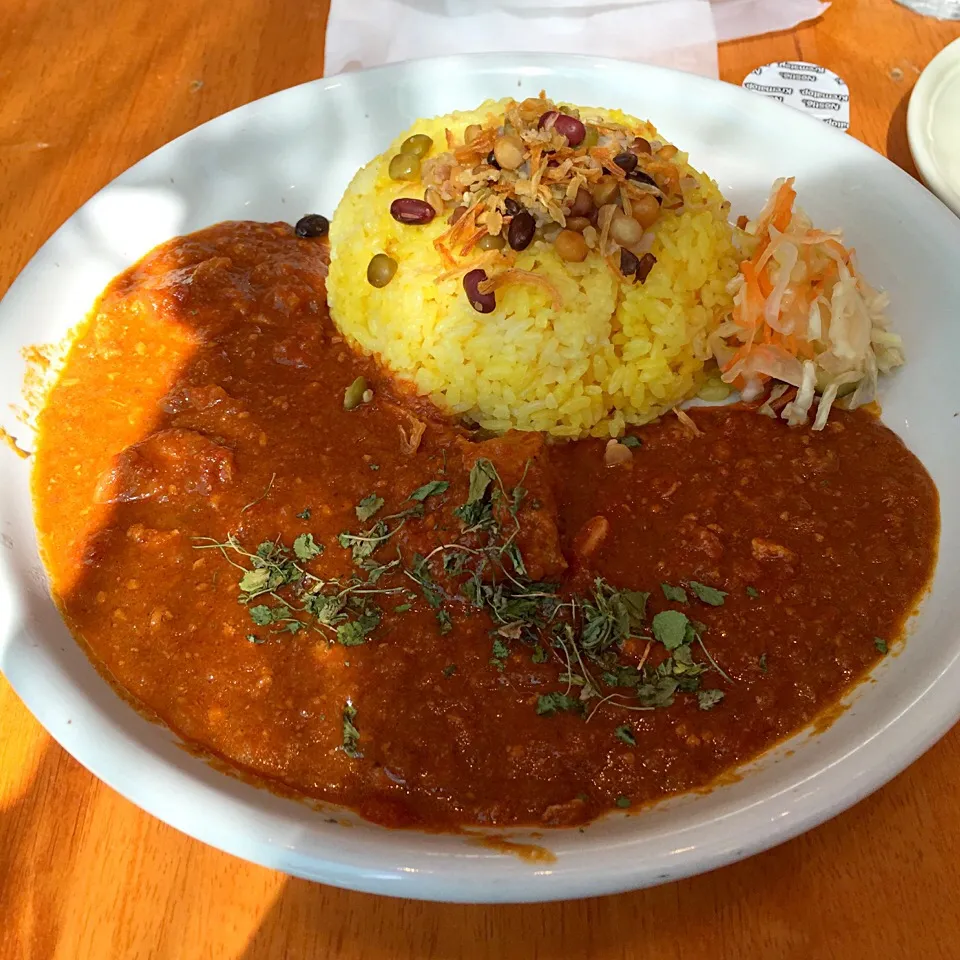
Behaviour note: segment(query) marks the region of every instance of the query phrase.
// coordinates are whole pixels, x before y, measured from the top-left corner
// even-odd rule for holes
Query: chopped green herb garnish
[[[295,634],[305,629],[328,631],[343,643],[353,645],[362,642],[380,621],[380,609],[368,599],[373,594],[389,595],[403,592],[401,587],[378,588],[373,585],[382,573],[398,563],[370,566],[367,580],[355,576],[344,580],[324,581],[306,571],[298,562],[318,555],[323,550],[310,533],[296,538],[292,547],[286,547],[278,541],[264,541],[257,546],[255,554],[245,550],[232,534],[224,543],[201,538],[195,549],[218,549],[233,565],[241,570],[239,602],[247,607],[251,619],[257,626],[274,628],[271,632]],[[243,566],[230,558],[231,552],[246,560],[250,567]]]
[[[442,673],[447,677],[451,676],[457,672],[457,668],[456,664],[450,664],[442,669]]]
[[[888,653],[888,645],[886,641],[882,638],[878,637],[874,637],[874,644],[876,648],[880,654],[885,655]]]
[[[506,666],[506,662],[510,653],[509,649],[503,641],[499,638],[495,638],[492,647],[492,655],[489,662],[502,672]]]
[[[309,521],[311,519],[312,513],[311,509],[308,507],[296,515],[297,518],[305,521]]]
[[[668,650],[674,650],[688,639],[688,628],[692,627],[687,616],[679,611],[667,610],[655,615],[652,622],[652,627],[655,639],[661,643]]]
[[[615,730],[615,734],[618,739],[631,746],[636,746],[637,742],[632,729],[629,725],[624,724],[619,726]]]
[[[707,711],[711,709],[719,703],[725,696],[724,692],[718,689],[709,689],[696,692],[700,710]]]
[[[260,593],[269,588],[270,574],[268,568],[257,568],[246,571],[240,581],[239,586],[242,591],[249,594],[255,594]]]
[[[755,587],[751,585],[747,585],[745,589],[747,595],[752,598],[757,598],[760,596],[759,592]]]
[[[444,593],[431,574],[427,560],[421,554],[415,553],[413,559],[413,567],[406,571],[407,576],[419,585],[425,599],[432,608],[439,609],[444,599]]]
[[[712,669],[731,682],[703,644],[706,627],[676,610],[664,610],[648,621],[648,592],[621,589],[598,576],[587,594],[561,592],[559,585],[531,580],[521,549],[521,507],[539,508],[523,485],[532,462],[527,463],[519,483],[507,488],[492,461],[480,457],[471,468],[467,500],[451,511],[461,524],[456,536],[425,554],[406,554],[402,543],[390,558],[383,549],[410,518],[426,515],[424,503],[450,490],[449,481],[436,479],[412,491],[407,508],[387,517],[380,515],[385,500],[375,494],[366,495],[355,510],[365,530],[340,532],[336,541],[353,556],[354,573],[326,581],[304,568],[323,548],[309,532],[299,535],[289,547],[279,541],[263,541],[251,554],[231,535],[224,543],[208,540],[196,549],[218,549],[240,573],[238,601],[246,607],[254,623],[276,634],[314,630],[347,647],[366,643],[381,625],[384,608],[400,614],[411,610],[419,594],[433,610],[441,635],[453,630],[458,594],[470,607],[484,612],[492,622],[492,664],[503,671],[511,653],[525,647],[533,663],[559,662],[561,689],[536,697],[536,712],[544,717],[568,711],[589,719],[597,709],[645,710],[670,706],[678,696],[696,695],[704,710],[718,702],[721,691],[701,690],[702,676]],[[645,655],[639,666],[621,662],[621,652],[631,638],[650,645],[655,639],[668,654]],[[692,582],[690,587],[703,602],[723,602],[724,592]],[[661,587],[668,601],[688,603],[688,591],[665,583]],[[622,723],[615,732],[623,743],[637,742],[631,727]],[[441,521],[430,525],[439,532],[450,528]],[[702,652],[707,661],[694,660],[694,651]]]
[[[360,734],[354,722],[357,716],[357,710],[349,700],[344,707],[342,715],[342,749],[350,758],[362,758],[362,754],[358,749]]]
[[[621,599],[629,615],[632,629],[639,629],[646,617],[646,605],[650,595],[649,593],[639,591],[630,590],[621,592]]]
[[[276,473],[274,472],[267,484],[265,489],[261,495],[241,508],[241,514],[245,512],[264,500],[266,499],[270,492],[276,478]]]
[[[293,551],[297,558],[302,561],[307,561],[319,555],[323,552],[323,545],[317,544],[314,539],[313,534],[307,533],[298,536],[293,543]]]
[[[616,799],[615,803],[618,808],[625,809],[631,807],[631,801],[629,797],[624,796],[620,796]]]
[[[272,608],[265,605],[259,605],[251,607],[249,611],[251,618],[256,625],[263,626],[268,625],[274,622],[274,614]]]
[[[423,502],[429,497],[441,494],[449,488],[449,482],[433,480],[425,484],[409,495],[408,500]]]
[[[637,697],[642,707],[649,708],[662,708],[670,706],[674,701],[674,695],[680,687],[680,681],[672,676],[665,675],[657,676],[652,682],[644,683],[637,687]]]
[[[621,643],[630,636],[631,632],[640,628],[645,617],[645,609],[649,594],[638,591],[617,591],[601,578],[596,578],[594,586],[593,602],[584,600],[581,606],[584,623],[580,642],[584,650],[590,654],[602,653]]]
[[[371,463],[368,465],[370,470],[375,471],[379,471],[380,467],[377,463]]]
[[[264,643],[265,641],[261,638],[254,634],[247,634],[246,637],[247,641],[253,644],[259,645]]]
[[[767,657],[766,652],[759,657],[758,664],[760,669],[763,673],[767,673]]]
[[[552,693],[538,696],[536,711],[537,715],[550,716],[560,711],[576,712],[582,710],[582,702],[576,697],[561,693]]]
[[[374,494],[370,494],[362,499],[356,507],[355,510],[358,520],[364,522],[373,517],[383,506],[385,502],[382,498]]]
[[[473,528],[488,523],[493,523],[492,505],[488,496],[488,490],[497,476],[495,468],[489,459],[479,458],[471,468],[467,501],[460,507],[454,510],[454,514],[460,518],[466,528]]]
[[[718,589],[693,581],[689,581],[689,586],[698,599],[711,606],[722,606],[727,593]]]
[[[620,439],[620,443],[629,448],[638,448],[642,446],[642,440],[635,436],[629,435]]]
[[[337,641],[345,646],[355,646],[365,643],[369,636],[379,624],[381,619],[381,614],[378,608],[371,606],[365,609],[362,614],[355,619],[342,624],[337,627]]]
[[[688,598],[684,589],[664,582],[661,586],[664,596],[668,601],[680,603],[684,604],[688,603]]]

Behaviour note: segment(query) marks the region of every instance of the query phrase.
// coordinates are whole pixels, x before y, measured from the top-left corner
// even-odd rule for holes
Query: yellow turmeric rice
[[[558,106],[543,98],[527,101],[486,102],[478,110],[418,121],[354,177],[332,219],[328,295],[333,318],[344,335],[441,408],[498,433],[511,428],[541,431],[559,437],[620,436],[626,425],[645,423],[697,392],[709,352],[706,338],[733,309],[727,285],[736,274],[738,258],[726,203],[716,184],[697,170],[649,124],[615,110]],[[390,211],[397,198],[428,200],[427,223],[399,222]],[[644,194],[657,198],[648,227],[634,227],[651,202]],[[379,272],[367,277],[372,258],[380,253]],[[393,179],[390,161],[403,154],[393,169],[412,179]],[[518,238],[525,217],[533,239]],[[520,166],[512,155],[518,147],[524,155]],[[481,313],[472,300],[487,302]]]

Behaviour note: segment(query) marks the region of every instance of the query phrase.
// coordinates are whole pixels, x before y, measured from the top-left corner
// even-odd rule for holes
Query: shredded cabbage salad
[[[768,394],[760,411],[776,416],[772,402],[795,392],[778,414],[791,425],[806,424],[816,401],[813,430],[823,430],[834,402],[850,410],[875,400],[878,375],[904,363],[901,338],[890,330],[886,312],[888,297],[870,287],[856,269],[853,250],[843,247],[841,233],[819,231],[795,203],[794,178],[778,180],[759,218],[743,228],[757,243],[751,258],[744,260],[729,289],[734,298],[734,313],[712,335],[709,342],[725,383],[738,387],[747,403]]]

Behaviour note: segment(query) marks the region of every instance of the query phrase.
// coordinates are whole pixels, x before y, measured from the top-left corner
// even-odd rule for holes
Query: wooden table
[[[881,792],[826,825],[763,855],[699,878],[641,892],[581,902],[498,908],[434,905],[350,893],[285,877],[205,847],[148,816],[98,782],[53,743],[0,678],[0,958],[83,958],[245,960],[319,958],[682,958],[957,958],[960,947],[960,727]],[[211,117],[263,95],[321,75],[326,5],[318,0],[86,0],[66,5],[47,0],[20,0],[0,7],[0,294],[52,231],[101,186],[156,147]],[[849,82],[853,134],[914,173],[905,137],[905,106],[918,73],[939,49],[960,34],[960,26],[918,18],[889,0],[839,0],[821,21],[790,32],[723,46],[720,56],[722,77],[737,83],[755,66],[781,59],[805,59],[832,68]]]

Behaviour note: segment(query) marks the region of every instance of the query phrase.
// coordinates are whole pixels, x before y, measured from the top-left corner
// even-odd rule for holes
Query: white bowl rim
[[[921,74],[910,96],[907,112],[907,132],[911,153],[918,169],[926,184],[956,215],[960,217],[960,184],[949,181],[934,157],[926,124],[933,97],[946,71],[952,69],[960,70],[960,38],[957,38],[941,50],[930,62]]]

